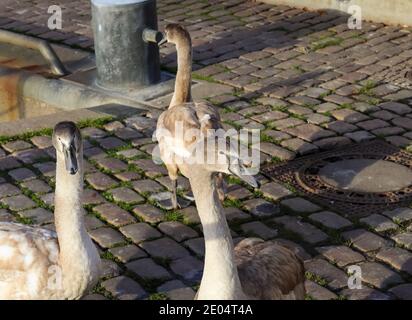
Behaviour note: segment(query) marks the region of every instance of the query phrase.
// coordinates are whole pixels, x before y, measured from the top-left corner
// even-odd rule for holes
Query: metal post
[[[103,88],[117,90],[129,90],[154,84],[160,81],[159,50],[157,44],[162,38],[162,33],[157,31],[156,0],[92,0],[92,22],[94,34],[94,42],[97,70],[97,84]]]
[[[53,49],[47,41],[40,39],[4,30],[0,30],[0,42],[3,42],[18,46],[35,50],[38,50],[46,60],[50,63],[52,73],[59,76],[63,76],[68,73],[63,64]]]

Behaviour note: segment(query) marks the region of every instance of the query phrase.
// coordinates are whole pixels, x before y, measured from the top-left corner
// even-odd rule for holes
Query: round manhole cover
[[[381,140],[375,140],[348,146],[340,149],[336,149],[296,159],[283,164],[273,165],[263,168],[262,172],[275,180],[290,184],[298,191],[332,210],[359,217],[392,209],[401,206],[410,206],[412,202],[412,154],[402,150]]]
[[[341,190],[358,192],[373,193],[388,192],[397,191],[412,185],[412,170],[405,166],[389,161],[373,159],[350,159],[329,163],[320,169],[318,174],[323,181],[336,188]]]

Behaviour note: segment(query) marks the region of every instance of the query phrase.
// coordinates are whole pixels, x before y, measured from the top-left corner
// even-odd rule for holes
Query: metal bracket
[[[52,72],[56,75],[62,76],[69,74],[61,61],[53,49],[48,42],[42,39],[35,38],[21,34],[16,33],[4,30],[0,30],[0,42],[8,43],[14,45],[39,51],[46,60],[46,61],[50,63]]]
[[[155,43],[159,45],[165,39],[165,35],[162,32],[148,28],[146,28],[143,30],[143,34],[142,36],[144,41],[146,42],[150,42]]]

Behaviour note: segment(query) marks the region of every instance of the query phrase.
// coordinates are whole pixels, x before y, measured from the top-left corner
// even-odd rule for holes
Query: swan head
[[[230,152],[220,151],[225,157],[226,161],[220,164],[217,164],[218,167],[215,170],[215,171],[233,175],[236,176],[249,185],[254,188],[259,188],[259,182],[255,179],[246,165],[239,156],[238,154],[233,154]]]
[[[164,39],[158,44],[160,45],[166,42],[177,44],[181,43],[182,41],[186,41],[190,44],[191,44],[191,40],[190,35],[186,28],[179,24],[171,23],[172,24],[168,24],[165,28],[164,35]]]
[[[52,139],[53,145],[55,148],[57,153],[61,154],[65,160],[65,166],[67,171],[72,175],[76,174],[79,169],[79,163],[80,153],[82,145],[82,140],[80,131],[74,123],[69,121],[64,121],[57,124],[54,128]]]
[[[235,146],[223,140],[217,139],[216,138],[215,143],[210,143],[206,142],[203,144],[204,148],[204,155],[203,159],[201,158],[202,163],[193,170],[205,170],[209,172],[220,172],[236,176],[254,188],[258,188],[259,184],[253,176],[250,170],[240,156]]]

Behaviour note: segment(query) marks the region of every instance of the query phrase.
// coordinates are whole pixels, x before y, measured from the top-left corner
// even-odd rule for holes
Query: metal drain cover
[[[384,160],[366,159],[355,159],[345,160],[343,159],[339,161],[328,163],[319,170],[319,175],[322,180],[337,189],[348,191],[361,192],[371,192],[373,193],[397,191],[412,185],[412,170],[402,165],[392,162]]]
[[[269,165],[262,169],[262,172],[271,178],[291,185],[320,204],[328,207],[332,210],[341,212],[346,215],[361,216],[377,213],[403,205],[408,205],[412,203],[412,155],[394,146],[380,140],[366,142],[297,159],[284,164],[274,165]]]

